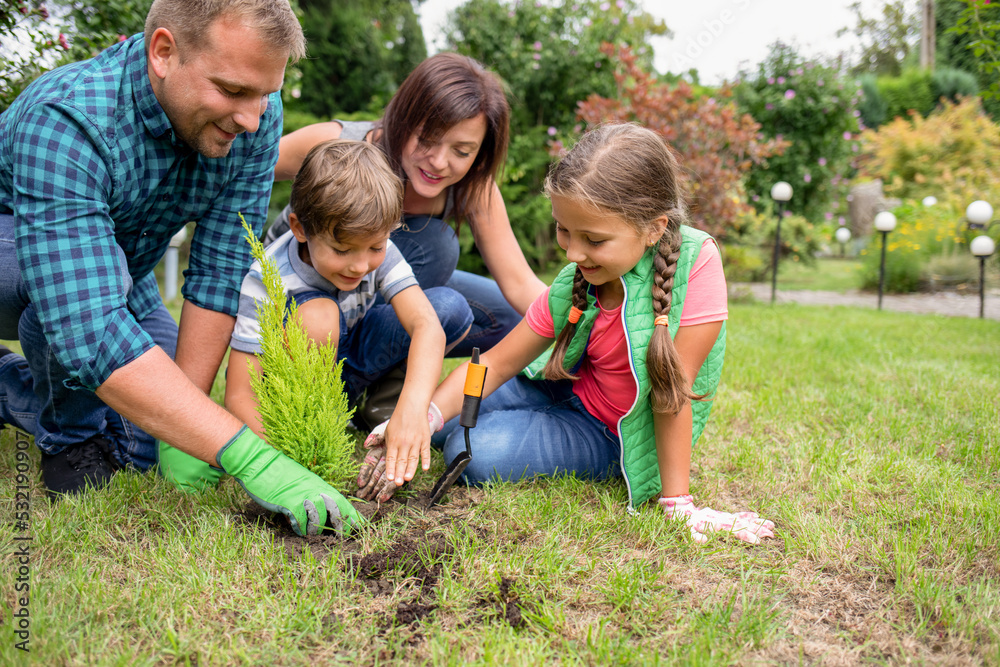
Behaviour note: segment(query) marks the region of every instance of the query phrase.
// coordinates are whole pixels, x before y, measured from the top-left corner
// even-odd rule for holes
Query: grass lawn
[[[779,264],[778,279],[778,290],[810,290],[843,292],[860,288],[862,281],[862,261],[854,258],[825,258],[817,258],[815,266],[810,266],[790,259],[784,260]],[[770,271],[766,281],[770,282]]]
[[[43,497],[37,448],[28,448],[29,525],[15,523],[16,451],[13,430],[0,432],[0,501],[5,509],[0,562],[0,664],[79,665],[196,665],[623,664],[923,663],[1000,664],[1000,375],[1000,331],[995,322],[853,309],[735,304],[731,307],[728,354],[713,417],[693,456],[693,493],[699,502],[727,510],[752,508],[777,523],[777,538],[755,548],[721,535],[699,546],[651,505],[630,517],[623,484],[543,479],[456,492],[432,514],[401,507],[354,538],[292,539],[266,521],[248,519],[246,497],[231,479],[204,495],[182,495],[154,475],[118,474],[110,488],[51,504]],[[30,544],[30,654],[17,650],[11,613],[20,606],[18,547]],[[434,475],[421,475],[414,486],[429,489]]]

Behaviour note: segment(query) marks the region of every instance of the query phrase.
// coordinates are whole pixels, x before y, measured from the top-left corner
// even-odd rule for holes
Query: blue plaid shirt
[[[196,222],[182,296],[200,307],[236,316],[241,282],[250,264],[249,251],[237,213],[241,212],[258,233],[265,219],[282,128],[281,94],[272,94],[257,132],[239,134],[226,158],[206,159],[178,140],[151,87],[141,33],[110,48],[93,59],[57,68],[32,83],[0,117],[0,212],[15,215],[15,242],[20,269],[50,345],[71,379],[66,383],[96,389],[116,368],[125,365],[155,345],[137,323],[161,304],[160,294],[152,271],[167,249],[170,238],[189,221]],[[134,283],[130,292],[120,279],[119,247]]]

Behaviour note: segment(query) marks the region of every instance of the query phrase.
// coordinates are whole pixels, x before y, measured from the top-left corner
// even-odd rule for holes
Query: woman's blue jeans
[[[473,314],[473,323],[469,334],[447,355],[454,357],[470,356],[473,347],[477,347],[482,351],[488,350],[503,338],[523,317],[508,303],[494,280],[456,269],[460,253],[459,241],[454,229],[441,219],[423,215],[406,215],[401,227],[393,232],[391,238],[412,268],[420,286],[425,289],[446,285],[461,294],[468,302]]]
[[[538,475],[551,476],[573,474],[582,478],[601,480],[620,475],[620,440],[606,425],[588,412],[573,391],[571,381],[534,381],[517,375],[482,401],[477,424],[470,433],[472,459],[461,478],[466,484],[478,485],[491,480],[515,481]],[[433,436],[432,443],[443,450],[445,462],[449,464],[465,448],[464,429],[455,418],[445,424],[444,429]]]
[[[157,462],[156,440],[101,402],[94,392],[84,388],[70,389],[63,383],[70,378],[58,362],[45,337],[34,306],[29,300],[25,284],[21,277],[14,246],[14,216],[0,214],[0,340],[19,340],[25,356],[11,354],[0,359],[0,421],[13,425],[33,435],[40,450],[54,455],[69,445],[77,444],[99,434],[108,438],[118,462],[144,470]],[[162,303],[159,309],[138,323],[171,358],[175,356],[178,326]],[[124,269],[119,277],[130,291],[132,280]],[[121,268],[126,266],[124,255],[119,249]]]

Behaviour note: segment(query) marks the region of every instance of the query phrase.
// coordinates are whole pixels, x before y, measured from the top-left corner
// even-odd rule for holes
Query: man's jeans
[[[33,435],[40,450],[55,455],[68,445],[82,442],[95,435],[108,437],[118,462],[144,470],[157,462],[156,440],[106,406],[92,391],[82,388],[69,389],[64,383],[69,377],[55,357],[44,335],[34,305],[30,303],[17,261],[13,238],[14,216],[0,214],[0,340],[19,340],[26,358],[13,354],[0,359],[0,421],[14,425]],[[138,323],[172,359],[175,354],[178,330],[176,323],[162,303],[160,308]],[[125,268],[125,257],[121,254],[119,264],[122,268],[120,278],[130,291],[132,281]]]
[[[482,401],[477,424],[470,432],[472,459],[461,478],[466,484],[477,485],[490,480],[514,481],[538,475],[550,476],[572,474],[582,478],[601,480],[620,475],[620,445],[618,437],[602,422],[588,412],[573,391],[571,381],[533,381],[520,376],[515,376]],[[445,462],[449,464],[465,448],[464,429],[455,418],[445,424],[444,429],[432,437],[432,444],[443,449]]]

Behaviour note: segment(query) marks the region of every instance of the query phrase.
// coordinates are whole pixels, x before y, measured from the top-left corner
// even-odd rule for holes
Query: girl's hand
[[[396,451],[395,457],[390,459],[386,433],[390,420],[377,425],[365,441],[364,446],[369,452],[360,471],[357,483],[360,490],[354,495],[363,499],[374,499],[380,502],[386,502],[405,481],[412,478],[418,460],[415,455],[408,477],[403,474],[394,475],[395,481],[389,479],[385,472],[390,465],[401,464],[406,461],[405,452]],[[429,442],[431,434],[440,431],[443,427],[444,422],[440,411],[434,403],[430,403],[426,418],[429,429],[424,431],[418,427],[418,439],[421,432],[424,436],[423,444],[417,444],[417,451],[428,465],[430,460]],[[398,433],[394,430],[390,440]]]
[[[771,521],[762,518],[755,512],[728,513],[716,511],[709,508],[699,508],[694,505],[692,495],[683,495],[669,498],[661,497],[658,502],[669,519],[682,519],[690,529],[692,537],[696,542],[703,543],[708,541],[708,533],[717,531],[731,533],[740,540],[756,545],[763,538],[774,537],[775,524]]]

